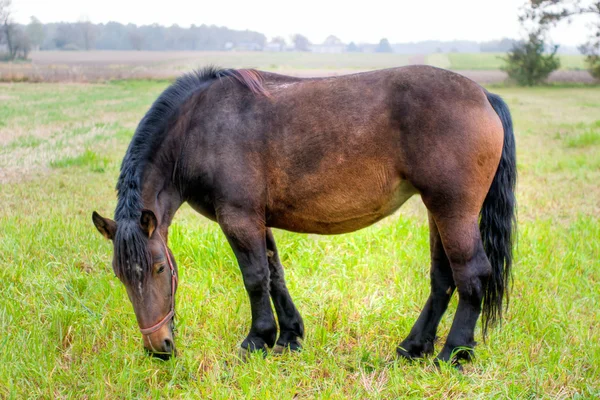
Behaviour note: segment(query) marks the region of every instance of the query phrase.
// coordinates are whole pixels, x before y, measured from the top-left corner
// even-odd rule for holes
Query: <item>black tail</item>
[[[508,287],[511,276],[512,255],[514,235],[516,231],[516,209],[515,189],[517,176],[516,163],[516,151],[512,120],[508,106],[498,95],[487,93],[488,100],[500,118],[504,129],[504,141],[502,154],[498,168],[480,213],[480,231],[484,248],[492,267],[492,274],[487,284],[484,292],[482,324],[484,338],[489,327],[502,318],[503,301],[505,297],[507,307],[509,298]]]

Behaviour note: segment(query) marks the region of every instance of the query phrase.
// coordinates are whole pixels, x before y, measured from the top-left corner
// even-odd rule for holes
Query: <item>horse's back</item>
[[[359,229],[391,214],[412,195],[432,184],[443,175],[457,173],[446,167],[459,152],[471,163],[477,146],[482,144],[479,135],[488,111],[484,92],[477,84],[457,74],[427,67],[412,67],[361,74],[339,78],[302,81],[275,87],[273,92],[278,128],[269,132],[268,148],[269,204],[271,221],[275,226],[291,230],[321,233],[339,233]]]

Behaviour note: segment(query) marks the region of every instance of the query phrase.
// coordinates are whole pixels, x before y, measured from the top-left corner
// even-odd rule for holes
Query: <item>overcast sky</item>
[[[212,24],[237,29],[247,29],[262,32],[270,38],[280,35],[287,38],[293,33],[302,33],[315,43],[321,43],[329,34],[334,34],[346,42],[377,42],[385,36],[391,43],[430,40],[452,40],[457,39],[484,41],[506,37],[517,38],[523,35],[517,19],[518,12],[525,0],[299,0],[295,1],[275,0],[172,0],[162,1],[140,0],[12,0],[15,19],[21,23],[27,23],[32,14],[44,22],[75,21],[85,18],[95,23],[114,21],[123,23],[172,25],[176,24],[186,27],[192,24]],[[552,31],[551,39],[564,45],[577,45],[585,42],[589,29],[585,19],[579,18],[572,24],[564,23]]]

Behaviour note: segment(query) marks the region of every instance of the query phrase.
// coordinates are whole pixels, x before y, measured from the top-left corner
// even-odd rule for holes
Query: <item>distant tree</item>
[[[304,36],[300,34],[296,34],[292,37],[292,41],[294,44],[294,49],[298,51],[309,51],[310,49],[309,47],[311,43],[310,42],[307,37]]]
[[[135,29],[131,29],[129,33],[129,38],[132,48],[138,51],[142,50],[143,42],[143,37],[140,31],[139,31],[136,26]]]
[[[323,44],[326,45],[341,45],[342,43],[341,39],[340,39],[334,35],[329,35],[325,40]]]
[[[283,47],[287,46],[286,45],[286,42],[284,38],[280,36],[276,36],[278,37],[274,37],[271,42],[277,44],[278,44]]]
[[[600,80],[600,40],[590,41],[584,45],[580,46],[579,50],[586,55],[586,62],[588,66],[589,71],[593,77]]]
[[[30,16],[30,23],[27,25],[26,32],[31,44],[32,48],[39,49],[44,41],[44,31],[43,24],[34,16]]]
[[[529,0],[520,18],[521,22],[532,22],[538,24],[541,29],[547,29],[564,20],[571,22],[574,17],[581,15],[593,15],[596,21],[592,28],[588,42],[580,46],[580,50],[585,54],[589,69],[593,76],[600,80],[600,1],[596,0],[591,1],[575,0]]]
[[[544,38],[544,33],[541,29],[530,33],[527,41],[516,44],[504,59],[507,63],[502,69],[507,72],[510,78],[514,80],[521,86],[531,86],[539,84],[545,81],[549,75],[560,67],[560,61],[556,54],[558,47],[557,45],[551,47],[551,51],[546,54],[546,44]]]
[[[360,52],[360,48],[352,41],[352,43],[351,41],[347,47],[346,51],[349,52]]]
[[[6,43],[8,49],[7,60],[13,60],[18,57],[27,58],[31,47],[31,43],[27,34],[21,27],[16,24],[12,18],[11,0],[0,0],[0,43]]]
[[[8,50],[8,59],[12,60],[16,57],[17,53],[16,42],[15,44],[17,33],[17,27],[12,18],[12,10],[11,8],[12,4],[11,0],[0,0],[0,28],[1,34],[0,39],[1,39],[0,43],[6,43]]]
[[[1,23],[3,27],[7,22],[13,20],[11,19],[12,9],[11,11],[12,1],[10,0],[0,0],[0,25]],[[4,36],[1,36],[0,38],[4,38]]]
[[[555,25],[562,20],[571,18],[578,15],[589,14],[600,16],[600,1],[596,0],[592,1],[574,0],[528,0],[520,19],[522,21],[531,21],[536,22],[542,26],[548,26]]]
[[[60,23],[57,28],[55,33],[54,40],[55,46],[59,49],[63,49],[76,50],[80,48],[80,40],[81,38],[80,31],[75,24],[65,23]]]
[[[269,47],[271,51],[284,51],[286,47],[286,42],[284,38],[280,36],[278,36],[273,38],[270,42],[270,46]]]
[[[233,30],[223,27],[202,25],[185,28],[175,25],[166,27],[156,24],[140,26],[110,22],[103,24],[94,24],[86,20],[75,23],[55,23],[43,24],[44,39],[39,48],[46,50],[58,49],[63,50],[93,49],[112,50],[136,50],[145,49],[158,51],[165,50],[221,50],[225,48],[226,43],[256,50],[264,47],[267,38],[262,34],[254,31],[241,31]],[[0,36],[4,31],[3,26],[0,21]]]
[[[387,38],[382,38],[384,39],[381,39],[375,51],[379,53],[391,53],[392,51],[391,45],[390,44]]]
[[[31,50],[31,41],[26,31],[19,27],[15,30],[14,39],[14,44],[13,48],[14,48],[15,58],[27,59],[29,54]]]
[[[132,49],[129,36],[129,33],[132,27],[123,25],[123,24],[111,21],[105,24],[100,27],[96,41],[96,48],[100,49],[123,50],[128,50]],[[168,37],[167,27],[160,27],[157,25],[155,30],[154,26],[150,26],[148,35],[153,36],[149,41],[152,41],[153,48],[150,50],[162,50]],[[147,37],[145,33],[142,36]]]
[[[78,22],[79,29],[83,44],[83,48],[86,50],[90,50],[95,47],[96,31],[95,27],[89,20],[85,19]]]
[[[480,43],[480,48],[481,52],[498,52],[505,53],[511,50],[517,42],[515,39],[504,38],[500,40],[494,40]]]

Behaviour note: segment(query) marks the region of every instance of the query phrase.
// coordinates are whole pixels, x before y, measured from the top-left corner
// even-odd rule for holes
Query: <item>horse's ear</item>
[[[102,217],[98,213],[94,211],[92,214],[92,219],[94,224],[99,232],[106,238],[112,240],[114,239],[117,227],[116,222],[110,219]]]
[[[140,225],[142,229],[150,239],[158,224],[157,219],[153,211],[147,209],[143,209],[141,214],[140,221]]]

